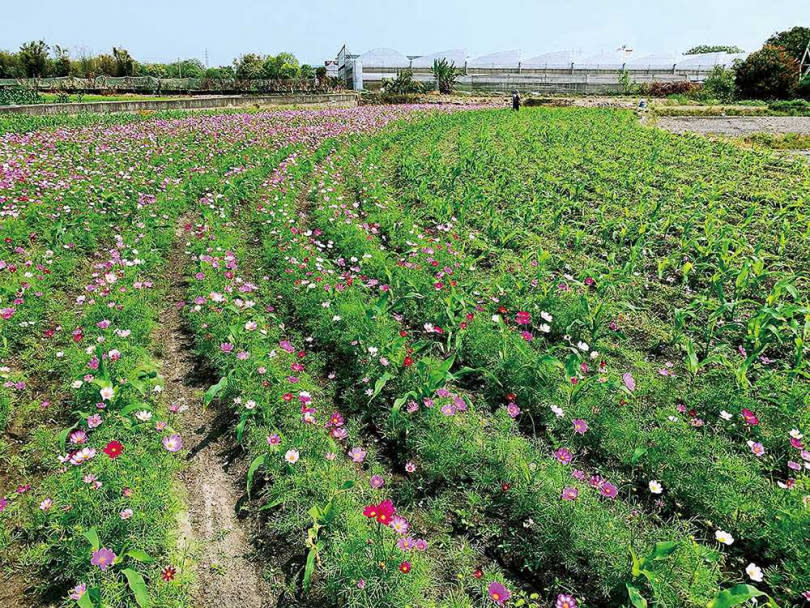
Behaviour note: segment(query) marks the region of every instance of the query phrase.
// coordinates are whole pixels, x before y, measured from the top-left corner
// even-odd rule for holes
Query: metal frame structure
[[[805,76],[810,75],[810,40],[809,40],[802,59],[800,66],[800,74],[799,76],[801,81]]]

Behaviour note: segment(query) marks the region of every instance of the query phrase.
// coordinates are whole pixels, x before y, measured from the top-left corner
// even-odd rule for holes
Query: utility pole
[[[208,50],[209,49],[205,48],[205,64],[206,70],[209,66],[209,61]]]

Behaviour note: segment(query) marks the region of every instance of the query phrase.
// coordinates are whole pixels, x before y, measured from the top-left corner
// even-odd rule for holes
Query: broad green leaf
[[[100,540],[95,526],[86,531],[83,535],[91,544],[93,551],[98,551],[100,547]]]
[[[303,588],[305,591],[309,591],[310,582],[315,568],[315,561],[317,554],[317,550],[316,546],[312,546],[307,556],[303,580]]]
[[[256,457],[252,462],[248,470],[247,475],[247,492],[249,498],[250,494],[253,483],[254,476],[259,467],[265,463],[266,458],[266,454],[263,454]]]
[[[720,591],[708,605],[708,608],[727,608],[738,605],[750,599],[757,597],[766,596],[767,594],[748,584],[739,584],[728,589]]]
[[[128,585],[134,595],[136,602],[140,608],[151,608],[151,599],[145,582],[142,576],[135,570],[128,568],[122,571],[128,582]]]
[[[218,382],[207,389],[204,396],[204,405],[206,406],[210,404],[219,394],[227,388],[228,384],[228,377],[224,376]]]
[[[131,549],[126,552],[127,556],[139,562],[146,563],[151,563],[154,561],[145,551],[137,549]]]
[[[671,554],[677,549],[678,543],[677,541],[665,541],[656,543],[653,549],[646,558],[648,560],[663,560]]]
[[[77,600],[77,604],[79,608],[96,608],[91,598],[91,595],[89,591],[87,591]]]
[[[632,605],[636,608],[647,608],[648,606],[647,600],[643,597],[638,589],[630,584],[626,584],[629,599]]]

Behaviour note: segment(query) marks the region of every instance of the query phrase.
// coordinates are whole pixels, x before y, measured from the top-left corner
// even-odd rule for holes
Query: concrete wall
[[[357,95],[353,93],[334,94],[239,96],[204,96],[173,100],[114,101],[84,103],[42,104],[19,106],[0,106],[0,114],[9,113],[18,113],[30,115],[74,114],[86,112],[91,113],[104,113],[173,110],[192,110],[225,108],[287,106],[305,106],[356,107],[358,103]]]

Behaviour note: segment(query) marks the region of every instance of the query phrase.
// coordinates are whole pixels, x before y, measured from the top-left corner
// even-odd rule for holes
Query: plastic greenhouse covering
[[[613,53],[601,53],[595,55],[589,56],[581,59],[575,62],[575,68],[584,69],[605,69],[620,70],[627,60],[625,54]]]
[[[566,68],[570,68],[571,64],[577,60],[578,55],[571,51],[557,51],[542,54],[522,61],[521,63],[522,67],[539,69],[546,68],[555,69]]]
[[[467,66],[474,68],[506,68],[517,69],[521,59],[520,51],[516,50],[510,50],[486,55],[469,60]]]
[[[626,64],[627,69],[641,70],[646,69],[660,70],[665,69],[672,69],[679,60],[675,55],[665,54],[653,54],[630,59]]]
[[[394,49],[386,48],[380,48],[367,51],[356,58],[365,67],[390,68],[406,68],[410,67],[410,60],[404,55]]]
[[[685,70],[710,69],[718,65],[730,67],[736,59],[743,59],[748,55],[745,53],[731,54],[723,52],[709,53],[683,56],[676,66],[677,70]]]
[[[455,49],[432,53],[416,58],[412,60],[411,65],[414,68],[432,68],[434,60],[445,58],[449,63],[453,63],[457,67],[463,67],[466,61],[467,55],[465,49]]]

